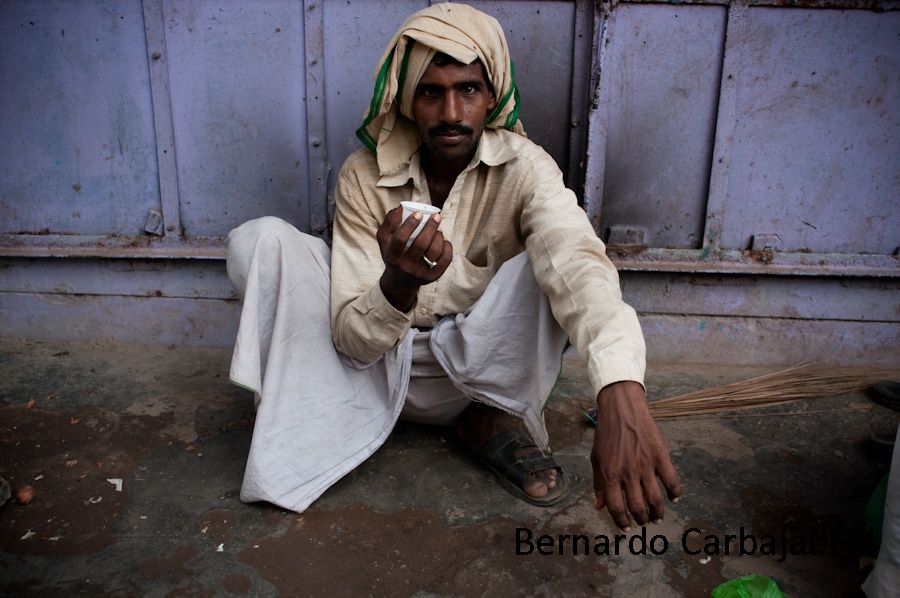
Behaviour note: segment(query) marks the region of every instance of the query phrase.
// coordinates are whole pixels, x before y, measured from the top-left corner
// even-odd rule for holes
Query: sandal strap
[[[521,457],[515,455],[516,451],[525,448],[539,448],[522,430],[518,429],[499,434],[487,442],[478,452],[479,458],[490,463],[492,467],[498,470],[500,474],[519,485],[523,484],[527,476],[539,471],[551,469],[561,469],[552,456],[540,454]]]
[[[551,456],[540,456],[542,457],[519,458],[518,463],[522,468],[526,470],[529,475],[540,471],[559,468],[559,466]]]

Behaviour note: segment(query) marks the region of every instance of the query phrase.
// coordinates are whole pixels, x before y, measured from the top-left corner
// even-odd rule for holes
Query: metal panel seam
[[[714,143],[712,152],[713,160],[710,176],[706,215],[702,248],[712,251],[719,251],[728,195],[729,175],[734,140],[737,97],[737,80],[735,76],[747,31],[747,3],[743,0],[739,0],[729,6],[725,33],[725,37]]]
[[[755,320],[776,320],[780,321],[819,322],[857,324],[863,323],[867,324],[882,324],[895,325],[900,324],[900,321],[882,320],[852,320],[836,318],[835,319],[825,318],[807,318],[791,316],[775,315],[753,315],[731,314],[704,314],[676,312],[642,311],[637,309],[636,313],[640,316],[644,315],[651,316],[667,316],[691,318],[706,320],[723,320],[732,319]]]
[[[592,92],[591,79],[591,72],[593,41],[594,9],[592,0],[576,0],[575,15],[575,32],[573,44],[572,92],[570,106],[570,135],[568,151],[568,185],[583,202],[585,173],[583,167],[583,156],[586,148],[587,132],[586,122],[588,111],[589,96]]]
[[[614,3],[603,3],[594,11],[591,65],[592,82],[591,87],[591,104],[588,116],[587,149],[585,157],[584,208],[595,232],[600,232],[601,222],[602,197],[606,159],[606,141],[608,126],[610,93],[608,86],[604,86],[602,81],[604,59],[606,54],[605,49],[613,33],[615,20]]]
[[[328,169],[326,143],[325,69],[324,60],[325,49],[324,40],[324,7],[320,0],[305,0],[303,5],[304,9],[304,31],[305,55],[307,139],[309,155],[308,178],[309,216],[311,233],[317,236],[328,238],[328,213],[327,190]]]
[[[172,103],[165,33],[165,26],[163,0],[142,0],[152,103],[157,155],[160,201],[164,234],[172,233],[179,238],[182,234],[179,190],[177,170]]]

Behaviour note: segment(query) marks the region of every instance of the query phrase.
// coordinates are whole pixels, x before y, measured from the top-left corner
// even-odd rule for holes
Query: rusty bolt
[[[315,147],[319,147],[323,144],[319,138],[312,138],[311,140],[311,144]]]
[[[161,59],[161,53],[159,52],[154,52],[151,57],[152,57],[153,60],[157,60]]]

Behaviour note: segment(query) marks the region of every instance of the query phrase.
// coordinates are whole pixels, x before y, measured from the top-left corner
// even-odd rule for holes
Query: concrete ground
[[[897,414],[873,403],[862,393],[732,415],[660,422],[684,484],[685,499],[668,509],[664,524],[646,527],[645,555],[639,538],[621,542],[615,555],[615,529],[607,515],[593,511],[588,454],[592,432],[578,411],[591,398],[584,368],[568,359],[547,416],[557,459],[577,478],[570,499],[547,510],[529,506],[508,494],[457,445],[450,430],[401,423],[377,455],[331,489],[302,516],[264,504],[243,505],[237,498],[253,423],[252,396],[227,382],[229,351],[214,349],[156,348],[129,345],[37,342],[7,339],[0,342],[0,473],[14,488],[30,483],[37,491],[32,503],[0,506],[0,594],[11,596],[71,595],[118,596],[320,595],[706,596],[721,581],[753,573],[769,575],[791,596],[855,596],[869,549],[863,522],[864,505],[889,465],[884,457],[870,450],[869,435],[897,429]],[[701,366],[659,366],[648,370],[650,398],[658,398],[756,375],[760,370]],[[724,534],[738,535],[742,528],[757,541],[754,555],[738,555],[735,541],[724,555]],[[572,540],[564,540],[559,554],[559,535],[586,534],[590,553],[572,554]],[[553,555],[538,554],[537,538],[545,533],[554,539]],[[516,536],[531,533],[532,553]],[[777,554],[759,555],[763,543]]]

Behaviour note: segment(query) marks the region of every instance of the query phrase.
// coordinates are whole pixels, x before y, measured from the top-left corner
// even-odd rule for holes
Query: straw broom
[[[866,368],[841,368],[827,367],[813,363],[804,363],[780,371],[743,381],[709,388],[648,403],[650,411],[656,419],[675,418],[729,412],[847,393],[861,390],[875,383],[893,377],[890,370]]]

